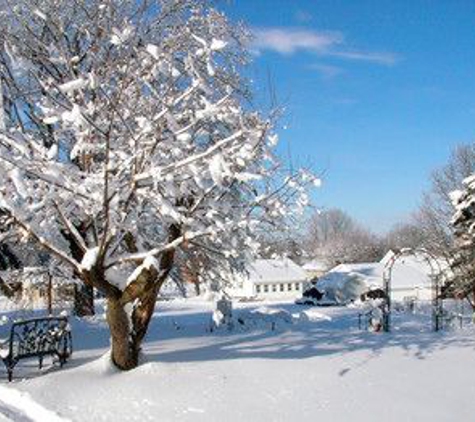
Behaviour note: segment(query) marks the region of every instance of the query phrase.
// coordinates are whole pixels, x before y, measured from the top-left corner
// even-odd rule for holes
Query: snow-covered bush
[[[234,317],[233,326],[235,329],[244,330],[256,329],[273,330],[293,324],[294,321],[291,313],[283,309],[277,309],[265,307],[261,307],[254,310],[249,310],[243,309]]]
[[[309,202],[303,186],[318,182],[308,171],[286,172],[272,152],[277,140],[270,121],[249,107],[247,85],[240,68],[247,62],[245,46],[249,36],[241,26],[231,25],[225,16],[203,1],[183,0],[146,1],[142,0],[20,0],[15,2],[0,0],[0,78],[3,82],[5,120],[0,131],[0,207],[13,227],[73,270],[84,283],[99,290],[107,298],[107,316],[112,338],[112,360],[122,370],[135,367],[160,288],[178,262],[192,263],[199,278],[219,287],[219,276],[249,259],[259,246],[255,239],[256,231],[282,225],[295,210],[302,210]]]
[[[364,279],[360,274],[352,272],[337,271],[333,271],[328,273],[319,280],[317,284],[318,288],[322,290],[324,293],[323,301],[333,302],[337,304],[347,304],[360,298],[361,294],[365,293],[369,289]]]

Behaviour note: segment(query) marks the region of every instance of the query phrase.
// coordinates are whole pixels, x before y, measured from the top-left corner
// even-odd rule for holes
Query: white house
[[[306,271],[291,260],[286,258],[280,259],[259,259],[249,264],[245,272],[239,275],[235,281],[236,287],[230,293],[234,296],[265,298],[293,298],[300,297],[307,282],[308,277]]]

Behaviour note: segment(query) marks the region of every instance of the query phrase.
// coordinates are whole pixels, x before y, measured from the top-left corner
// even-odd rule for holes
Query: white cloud
[[[330,52],[327,54],[337,57],[350,60],[371,62],[386,65],[394,65],[399,61],[399,57],[395,53],[379,52],[373,52],[353,51],[349,50],[347,51],[336,51]]]
[[[255,37],[254,46],[257,50],[272,50],[282,54],[292,54],[300,50],[304,51],[325,52],[331,47],[340,43],[344,40],[340,32],[318,32],[301,29],[264,28],[258,28],[254,30]]]
[[[345,46],[345,42],[343,34],[337,31],[319,32],[306,29],[292,28],[265,28],[261,27],[254,30],[255,39],[253,45],[255,51],[260,52],[265,50],[274,51],[280,54],[289,55],[299,52],[310,52],[318,55],[335,57],[346,60],[357,61],[362,61],[385,65],[394,65],[399,59],[398,55],[388,52],[372,52],[349,49]]]

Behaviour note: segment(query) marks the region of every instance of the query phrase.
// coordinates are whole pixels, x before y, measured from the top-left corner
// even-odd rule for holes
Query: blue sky
[[[294,159],[304,163],[311,161],[315,168],[325,172],[323,187],[315,192],[314,203],[323,208],[340,207],[375,231],[383,232],[397,222],[407,219],[419,203],[421,193],[428,187],[431,172],[445,163],[454,145],[473,141],[475,133],[475,2],[467,0],[412,1],[302,0],[232,0],[224,9],[234,19],[241,19],[256,33],[255,57],[251,72],[255,81],[256,103],[268,104],[269,73],[280,104],[286,111],[279,128],[282,151],[290,150]]]

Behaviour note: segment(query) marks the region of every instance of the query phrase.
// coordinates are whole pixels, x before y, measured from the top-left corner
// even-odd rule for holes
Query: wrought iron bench
[[[0,356],[7,369],[8,376],[8,380],[12,382],[13,374],[13,370],[19,360],[23,359],[36,357],[39,361],[39,368],[42,368],[44,357],[48,355],[58,358],[61,368],[72,353],[72,338],[67,317],[62,316],[58,317],[50,317],[36,318],[13,323],[8,340],[4,343],[6,347],[0,349]]]

